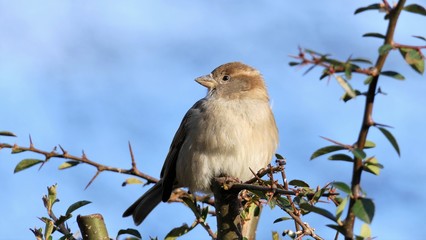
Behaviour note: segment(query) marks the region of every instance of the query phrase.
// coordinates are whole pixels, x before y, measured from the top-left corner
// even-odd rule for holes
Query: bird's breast
[[[203,103],[200,110],[192,114],[187,124],[187,136],[183,144],[178,157],[177,166],[177,179],[180,185],[189,187],[193,191],[209,191],[211,178],[221,175],[225,175],[235,177],[241,180],[247,180],[252,177],[251,169],[255,172],[264,167],[269,163],[277,147],[278,137],[275,121],[268,102],[256,100],[233,100],[229,101],[225,100],[208,100]]]

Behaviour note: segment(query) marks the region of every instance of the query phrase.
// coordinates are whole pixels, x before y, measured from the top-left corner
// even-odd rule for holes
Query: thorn
[[[87,159],[87,157],[83,149],[82,152],[82,159],[86,161]]]
[[[67,153],[66,149],[65,151],[64,149],[59,143],[59,146],[63,154],[64,155],[68,154]]]
[[[48,160],[48,157],[46,157],[45,161],[42,162],[38,170],[39,172],[41,169]]]
[[[130,153],[132,166],[132,170],[135,170],[136,168],[136,163],[133,152],[132,147],[130,141],[128,143]]]
[[[322,138],[337,145],[341,146],[348,149],[352,149],[353,147],[349,145],[341,143],[326,137],[320,136]]]
[[[382,127],[393,128],[395,127],[389,125],[378,123],[374,123],[374,126],[378,127]]]
[[[30,147],[30,149],[33,149],[34,147],[33,142],[31,136],[32,135],[29,135]]]
[[[86,190],[92,183],[100,173],[102,171],[97,171],[97,172],[94,176],[89,182],[86,186],[84,190]]]

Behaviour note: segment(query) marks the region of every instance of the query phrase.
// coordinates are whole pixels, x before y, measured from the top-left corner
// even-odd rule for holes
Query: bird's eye
[[[230,80],[230,76],[228,75],[224,75],[222,79],[223,81],[227,81]]]

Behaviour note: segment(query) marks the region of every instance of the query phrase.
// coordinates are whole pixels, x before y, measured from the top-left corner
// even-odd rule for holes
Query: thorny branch
[[[302,191],[298,188],[290,189],[287,182],[284,169],[285,159],[278,159],[276,166],[269,165],[267,168],[262,169],[256,173],[253,172],[253,178],[243,183],[239,181],[230,181],[231,178],[218,178],[226,189],[237,192],[244,190],[263,192],[272,198],[278,196],[284,195],[290,202],[293,210],[288,210],[288,207],[280,207],[285,211],[294,219],[296,226],[296,231],[300,237],[308,235],[316,239],[322,239],[314,233],[314,229],[302,221],[300,217],[300,210],[297,209],[290,196],[304,196],[310,199],[314,197],[315,193],[311,192]],[[70,155],[63,147],[59,145],[60,152],[56,147],[51,151],[45,151],[35,147],[31,137],[29,147],[20,146],[16,144],[12,145],[4,143],[0,143],[0,149],[11,149],[13,153],[30,152],[43,155],[45,159],[42,163],[40,168],[52,158],[57,158],[70,160],[76,162],[77,164],[84,163],[94,167],[98,170],[89,182],[86,187],[90,186],[91,184],[101,172],[106,171],[120,173],[139,177],[146,180],[146,184],[158,182],[158,179],[144,173],[138,169],[131,145],[129,144],[129,148],[131,159],[131,169],[126,169],[108,166],[98,163],[88,158],[84,151],[81,156]],[[179,202],[183,203],[182,199],[190,197],[189,193],[182,189],[175,189],[168,202]],[[198,211],[193,210],[196,217],[196,222],[202,226],[214,240],[215,234],[207,223],[203,219]],[[214,206],[214,200],[211,195],[195,195],[195,200],[194,205],[198,202]],[[273,178],[274,173],[280,173],[283,178],[283,184],[279,184]],[[328,193],[321,194],[322,197],[332,198],[337,194],[331,188]],[[268,180],[261,179],[266,175],[270,176]],[[64,228],[61,232],[67,233]],[[212,211],[208,213],[214,214]]]

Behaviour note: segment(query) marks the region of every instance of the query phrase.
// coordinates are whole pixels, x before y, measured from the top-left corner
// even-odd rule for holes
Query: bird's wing
[[[203,105],[204,99],[201,99],[194,104],[188,111],[185,115],[176,133],[171,144],[170,148],[161,172],[161,177],[163,180],[163,186],[162,201],[165,202],[170,198],[171,193],[175,187],[176,183],[176,166],[178,157],[182,146],[185,140],[188,135],[188,123],[194,114],[199,114]]]

